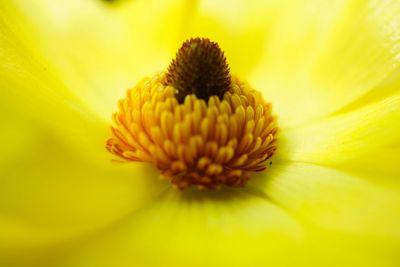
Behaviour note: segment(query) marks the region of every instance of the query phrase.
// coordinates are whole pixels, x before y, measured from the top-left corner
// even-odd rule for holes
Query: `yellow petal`
[[[364,243],[366,238],[347,235],[339,232],[321,231],[308,226],[299,224],[298,219],[265,198],[262,194],[257,196],[246,191],[225,189],[217,192],[169,192],[150,205],[135,213],[118,224],[73,245],[68,251],[65,247],[57,248],[62,252],[55,261],[50,261],[50,266],[76,267],[91,266],[193,266],[308,266],[313,265],[336,266],[341,263],[350,266],[358,262],[366,266],[377,266],[394,260],[393,249],[384,245],[384,250],[372,242]],[[352,254],[347,252],[352,245]]]
[[[89,153],[90,149],[86,148],[97,142],[96,147],[100,138],[104,140],[106,136],[106,124],[101,120],[83,103],[67,89],[63,81],[59,79],[49,67],[48,63],[23,42],[16,34],[14,27],[10,22],[0,17],[0,46],[1,50],[0,57],[0,82],[2,90],[0,91],[1,117],[6,118],[12,124],[16,124],[28,129],[16,133],[14,138],[17,143],[21,135],[30,135],[28,128],[39,134],[37,129],[54,133],[68,140],[71,146],[78,146],[81,151],[80,155],[87,154],[96,159],[99,153]],[[92,130],[92,134],[87,133]]]
[[[4,258],[11,260],[22,260],[30,263],[56,244],[74,239],[87,232],[95,230],[116,220],[146,203],[164,188],[164,184],[156,180],[157,172],[142,165],[117,165],[111,163],[111,158],[104,148],[108,127],[82,116],[66,104],[62,105],[59,97],[49,98],[39,96],[34,104],[28,108],[10,105],[2,98],[0,102],[7,105],[0,108],[0,117],[3,129],[0,134],[2,142],[2,152],[0,164],[0,266],[12,266],[3,262]],[[29,103],[25,94],[16,105]],[[17,90],[26,90],[21,85]],[[32,92],[25,91],[30,97]],[[45,107],[49,108],[45,114]],[[28,83],[30,77],[26,76]]]
[[[7,124],[5,128],[10,132],[14,132],[13,142],[18,143],[31,135],[45,139],[45,135],[55,136],[69,144],[70,148],[78,149],[77,157],[84,157],[88,160],[103,164],[110,159],[104,148],[104,142],[107,138],[109,133],[108,126],[104,119],[96,115],[90,108],[68,89],[63,79],[54,70],[48,62],[35,50],[35,46],[29,46],[18,34],[18,27],[8,20],[9,16],[1,16],[0,21],[0,46],[1,50],[0,57],[1,61],[0,68],[0,82],[2,89],[0,93],[0,103],[2,107],[0,116],[6,118],[10,125],[16,125],[21,128],[20,132],[10,131]],[[7,9],[8,5],[4,5],[0,10],[3,14]],[[7,146],[12,145],[8,142]]]
[[[260,262],[260,256],[264,257],[263,251],[268,251],[270,262],[276,262],[285,249],[295,246],[296,240],[302,236],[302,230],[296,221],[279,208],[261,198],[255,197],[237,190],[226,190],[215,192],[190,192],[170,191],[153,204],[145,207],[140,211],[127,218],[122,222],[92,238],[88,243],[80,244],[73,249],[73,253],[62,260],[68,266],[208,266],[229,265],[233,263],[244,265]]]
[[[23,40],[19,37],[16,25],[10,24],[9,16],[0,16],[0,81],[2,89],[0,93],[0,118],[3,126],[0,136],[3,143],[0,167],[0,266],[3,258],[17,255],[18,260],[25,255],[33,256],[35,251],[41,251],[55,243],[72,239],[87,231],[97,229],[138,208],[163,189],[163,184],[156,182],[157,173],[141,165],[113,165],[104,145],[109,129],[105,122],[97,117],[90,109],[68,90],[62,79],[56,75],[46,60]],[[1,15],[6,10],[7,4],[1,6]]]
[[[75,239],[83,234],[100,228],[112,222],[141,207],[150,200],[168,185],[157,180],[157,172],[147,166],[136,164],[111,164],[111,158],[106,152],[104,146],[104,139],[99,140],[103,134],[92,131],[87,131],[88,136],[78,137],[83,131],[74,129],[74,123],[68,133],[74,133],[76,139],[87,140],[92,136],[93,141],[81,144],[80,149],[62,135],[66,132],[58,133],[57,129],[46,125],[39,127],[34,121],[24,120],[14,116],[12,122],[3,124],[4,129],[0,135],[3,141],[0,168],[0,266],[10,266],[1,262],[5,258],[11,260],[23,260],[30,263],[43,254],[49,253],[50,248],[57,244]],[[99,156],[90,157],[98,152]],[[92,150],[86,153],[86,149]]]
[[[266,97],[270,98],[281,118],[281,124],[290,125],[296,125],[312,119],[319,118],[336,110],[357,99],[371,90],[394,72],[399,69],[400,51],[398,30],[400,23],[399,17],[400,1],[366,1],[362,0],[342,1],[333,1],[328,4],[322,1],[312,0],[304,1],[289,1],[288,8],[283,9],[275,22],[275,26],[269,33],[261,63],[250,79],[259,88],[263,88]]]
[[[11,118],[6,114],[10,114],[9,110],[5,109],[4,106],[0,106],[0,118],[2,129],[0,132],[0,140],[2,140],[1,146],[0,161],[0,171],[6,168],[11,165],[19,158],[23,158],[29,155],[31,150],[34,145],[35,136],[29,132],[25,124],[26,122],[15,116]]]
[[[385,182],[399,185],[399,176],[400,174],[398,166],[400,146],[400,138],[399,134],[400,126],[400,95],[397,93],[381,100],[373,103],[351,112],[343,112],[303,127],[297,127],[290,129],[282,129],[283,138],[281,155],[287,160],[292,161],[309,162],[329,166],[337,167],[355,172],[363,172],[365,178],[374,177],[376,183]]]
[[[377,242],[383,246],[393,243],[400,243],[400,231],[397,223],[400,219],[400,197],[398,189],[385,188],[363,180],[363,177],[357,177],[347,173],[324,167],[305,163],[286,163],[275,165],[266,173],[252,179],[253,186],[260,189],[270,197],[272,201],[306,223],[318,228],[350,234],[356,237],[361,236],[368,237],[371,242]]]
[[[42,143],[41,150],[37,148],[31,152],[31,157],[21,159],[10,166],[1,169],[0,190],[0,259],[4,257],[16,257],[27,256],[27,261],[32,260],[29,256],[38,256],[47,252],[48,248],[60,243],[72,240],[82,235],[100,228],[117,220],[129,213],[141,207],[162,190],[166,184],[157,180],[157,172],[142,165],[127,165],[115,166],[111,169],[108,165],[103,167],[77,159],[75,154],[67,149],[63,149],[56,143],[47,139]]]
[[[187,1],[193,3],[190,16],[185,26],[184,35],[187,38],[194,36],[207,37],[214,41],[218,42],[225,53],[232,72],[239,74],[241,78],[247,79],[249,74],[261,63],[264,48],[268,41],[269,31],[275,26],[274,21],[283,8],[287,7],[286,3],[274,1],[243,1],[237,0],[229,1],[229,5],[224,1],[204,0],[206,1]]]
[[[54,76],[63,81],[68,90],[76,95],[93,110],[104,118],[109,118],[119,98],[124,95],[125,90],[133,85],[144,76],[149,75],[164,68],[168,65],[173,53],[170,46],[165,45],[171,43],[171,37],[176,44],[175,26],[183,24],[179,15],[184,6],[182,2],[158,1],[131,1],[114,6],[109,6],[104,1],[88,0],[74,0],[62,3],[46,0],[27,4],[25,1],[15,1],[4,3],[0,9],[2,18],[10,27],[17,37],[37,57],[43,62],[47,62],[47,68]],[[59,88],[51,88],[58,92]]]

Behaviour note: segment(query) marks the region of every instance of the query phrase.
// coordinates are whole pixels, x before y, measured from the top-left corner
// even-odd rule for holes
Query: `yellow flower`
[[[400,3],[396,1],[367,0],[333,1],[306,0],[292,1],[125,1],[75,0],[62,2],[14,0],[0,3],[0,106],[2,149],[0,160],[0,266],[97,266],[311,266],[398,266],[400,262],[400,188],[399,184],[400,120]],[[166,181],[158,181],[158,172],[145,164],[114,164],[104,147],[117,101],[144,76],[166,69],[176,50],[185,39],[203,35],[219,43],[224,50],[233,72],[248,81],[272,103],[281,131],[277,152],[271,167],[265,172],[252,175],[247,185],[241,188],[224,188],[218,191],[174,190]]]

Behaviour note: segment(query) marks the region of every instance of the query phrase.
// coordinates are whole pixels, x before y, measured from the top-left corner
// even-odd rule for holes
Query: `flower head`
[[[167,72],[156,75],[151,79],[145,79],[127,93],[126,99],[120,101],[118,113],[114,114],[114,122],[116,126],[112,128],[113,137],[107,141],[107,149],[121,158],[129,161],[143,161],[152,163],[176,186],[182,189],[196,184],[200,189],[217,187],[221,185],[243,186],[249,178],[248,171],[261,171],[266,169],[266,161],[271,158],[276,149],[276,138],[277,128],[274,116],[271,113],[271,104],[264,101],[260,94],[236,78],[231,79],[225,58],[217,44],[205,39],[196,38],[185,42],[177,54],[177,58],[171,64]]]

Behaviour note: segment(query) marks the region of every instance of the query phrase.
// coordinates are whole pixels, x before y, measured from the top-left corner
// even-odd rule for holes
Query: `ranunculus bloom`
[[[398,266],[400,262],[400,166],[400,2],[376,0],[222,1],[146,1],[138,0],[104,1],[97,0],[43,1],[9,0],[0,4],[0,115],[2,124],[0,166],[0,266],[20,266],[56,267],[187,266]],[[109,136],[111,117],[120,98],[143,77],[165,69],[182,41],[195,36],[204,36],[218,42],[224,50],[233,72],[249,82],[271,102],[278,117],[281,134],[272,166],[266,171],[252,176],[248,184],[241,188],[224,188],[218,191],[173,190],[168,182],[158,181],[158,172],[152,167],[140,163],[118,164],[111,161],[112,157],[104,148],[104,142]]]

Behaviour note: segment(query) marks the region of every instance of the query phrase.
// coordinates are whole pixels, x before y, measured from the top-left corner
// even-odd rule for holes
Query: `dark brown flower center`
[[[171,85],[177,90],[176,97],[179,103],[182,103],[186,95],[194,94],[199,98],[208,101],[210,96],[217,96],[221,99],[226,91],[230,90],[231,80],[230,70],[223,52],[220,48],[217,43],[213,42],[206,38],[193,38],[184,42],[182,46],[178,51],[175,58],[168,67],[166,78],[166,84]]]

